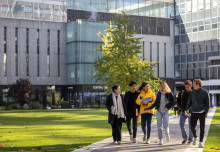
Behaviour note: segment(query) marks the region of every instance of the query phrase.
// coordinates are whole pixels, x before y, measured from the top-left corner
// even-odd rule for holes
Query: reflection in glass
[[[26,19],[38,19],[54,21],[58,21],[65,22],[66,20],[66,11],[65,2],[56,1],[55,5],[48,1],[39,1],[43,3],[37,3],[38,1],[29,1],[25,0],[21,1],[9,0],[0,0],[0,17],[6,17]],[[60,7],[59,11],[55,10],[58,7]],[[57,19],[57,16],[59,16],[59,19]]]
[[[145,0],[96,0],[89,1],[87,0],[67,0],[67,7],[70,9],[81,10],[90,11],[103,12],[120,13],[123,9],[127,14],[134,15],[152,16],[159,17],[170,18],[174,16],[174,5],[172,0],[164,2],[163,1]]]

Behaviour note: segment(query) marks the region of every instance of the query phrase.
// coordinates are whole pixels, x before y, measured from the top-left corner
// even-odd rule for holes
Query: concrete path
[[[121,145],[116,145],[112,143],[112,137],[99,142],[93,144],[82,148],[75,151],[73,152],[133,152],[144,152],[148,151],[153,152],[165,151],[174,152],[186,152],[202,152],[204,148],[198,148],[198,143],[196,146],[190,145],[183,145],[181,144],[182,140],[181,133],[179,125],[179,117],[171,116],[170,119],[169,128],[170,126],[170,132],[171,140],[168,144],[164,139],[164,145],[158,145],[157,126],[156,122],[152,123],[151,144],[145,144],[142,139],[143,138],[143,134],[140,127],[138,128],[137,139],[137,143],[132,143],[129,139],[129,135],[127,132],[123,133],[122,141]],[[204,141],[206,141],[206,140],[212,119],[212,118],[215,112],[216,108],[211,108],[208,116],[206,120],[205,132],[205,136]],[[197,132],[199,138],[199,124],[197,127]],[[188,122],[186,125],[187,133],[188,135]]]

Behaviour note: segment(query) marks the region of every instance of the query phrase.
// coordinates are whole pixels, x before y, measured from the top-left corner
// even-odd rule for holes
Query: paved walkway
[[[137,152],[147,152],[145,151],[156,152],[163,151],[176,152],[178,149],[178,152],[202,152],[204,148],[198,148],[198,143],[196,146],[190,145],[183,145],[181,144],[182,140],[181,133],[179,125],[179,117],[171,116],[169,125],[170,127],[170,132],[171,140],[168,144],[164,139],[164,145],[158,145],[157,126],[156,122],[152,123],[152,125],[151,144],[145,144],[142,139],[143,138],[143,134],[140,127],[138,128],[137,139],[137,143],[132,143],[129,139],[129,135],[127,132],[123,134],[122,141],[121,145],[116,145],[112,143],[112,138],[109,138],[99,142],[93,144],[82,148],[75,151],[73,152],[132,152],[130,151]],[[212,118],[215,112],[216,108],[211,108],[208,116],[206,120],[205,135],[204,141],[207,141],[206,140],[212,119]],[[199,124],[197,127],[197,132],[199,138]],[[187,132],[188,135],[188,122],[186,126]]]

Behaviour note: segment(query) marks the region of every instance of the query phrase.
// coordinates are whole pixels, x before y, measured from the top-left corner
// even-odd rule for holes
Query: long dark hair
[[[142,82],[141,86],[139,87],[138,91],[140,91],[148,84],[150,84],[146,82]]]

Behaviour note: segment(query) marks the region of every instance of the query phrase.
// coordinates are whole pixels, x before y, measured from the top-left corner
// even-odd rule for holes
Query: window
[[[157,74],[159,78],[159,43],[157,43],[157,63],[158,61],[157,68]]]
[[[152,42],[150,42],[150,62],[152,62]]]
[[[40,54],[39,45],[39,35],[40,37],[39,33],[39,29],[37,29],[37,76],[40,76],[40,72],[39,61],[39,52]]]
[[[16,26],[15,31],[15,75],[18,76],[18,29]]]
[[[191,44],[187,44],[187,54],[191,54],[192,52]]]
[[[7,74],[7,27],[4,27],[4,60],[3,58],[4,62],[3,60],[4,64],[4,76],[8,75]]]
[[[166,43],[164,43],[164,77],[166,77]]]
[[[175,45],[175,55],[180,55],[180,45]]]
[[[58,31],[58,36],[57,34],[58,40],[57,38],[58,42],[57,41],[58,44],[58,77],[60,77],[60,31]]]
[[[205,0],[205,5],[206,9],[210,9],[210,0]]]
[[[50,74],[50,30],[47,30],[47,39],[48,37],[47,41],[48,39],[47,46],[47,75],[49,78]]]
[[[193,53],[197,53],[198,52],[197,47],[198,49],[197,44],[193,44]]]
[[[143,50],[143,62],[145,59],[145,55],[144,52],[145,54],[144,50],[145,52],[144,42],[143,40],[143,46],[142,44]]]
[[[198,0],[198,9],[200,10],[204,10],[204,0]]]
[[[26,76],[29,76],[29,30],[27,27],[26,32]]]

